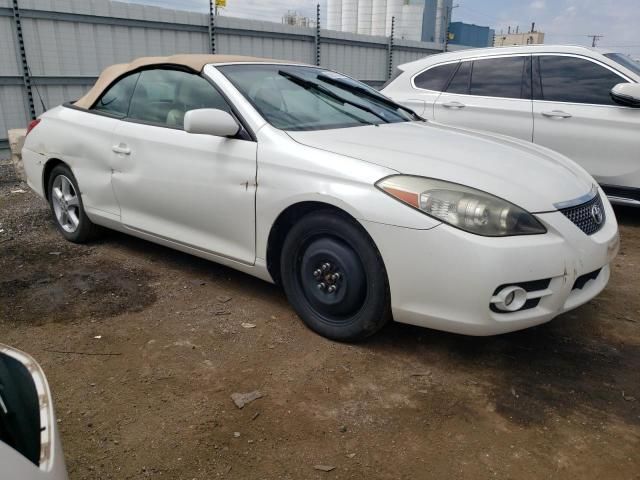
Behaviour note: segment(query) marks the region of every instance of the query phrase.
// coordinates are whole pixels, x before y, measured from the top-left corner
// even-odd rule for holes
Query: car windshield
[[[312,67],[284,65],[240,64],[217,67],[252,104],[267,121],[277,128],[285,130],[316,130],[388,123],[408,122],[422,119],[409,109],[395,103],[372,88],[343,75],[330,71]]]
[[[605,56],[621,65],[626,68],[634,72],[635,74],[640,76],[640,61],[637,60],[628,55],[620,53],[608,53],[610,54],[605,54]]]

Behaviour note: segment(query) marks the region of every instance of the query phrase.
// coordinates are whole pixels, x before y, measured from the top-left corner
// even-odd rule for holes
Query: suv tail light
[[[27,128],[26,134],[25,137],[41,122],[41,119],[35,119],[30,122]]]

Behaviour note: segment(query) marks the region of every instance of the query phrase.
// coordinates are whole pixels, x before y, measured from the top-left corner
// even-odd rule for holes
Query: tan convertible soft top
[[[201,72],[206,64],[242,62],[297,63],[277,60],[246,56],[228,55],[186,54],[161,57],[142,57],[135,60],[128,64],[118,64],[107,67],[101,74],[93,87],[81,98],[74,103],[74,105],[81,108],[88,109],[93,105],[107,88],[116,80],[127,73],[144,67],[156,65],[173,65],[185,67],[197,72]]]

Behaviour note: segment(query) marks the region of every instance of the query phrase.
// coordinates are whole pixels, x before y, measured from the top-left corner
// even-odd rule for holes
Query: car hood
[[[493,194],[532,212],[555,211],[554,204],[578,198],[590,192],[595,182],[589,174],[569,159],[557,153],[530,143],[504,136],[442,125],[432,122],[411,122],[315,131],[288,131],[289,135],[296,141],[305,145],[362,160],[395,170],[400,173],[434,178],[461,184]]]

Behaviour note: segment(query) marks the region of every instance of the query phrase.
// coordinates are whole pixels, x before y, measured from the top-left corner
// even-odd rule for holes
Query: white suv
[[[580,164],[600,183],[612,202],[640,206],[640,92],[640,63],[623,54],[576,46],[539,46],[474,49],[435,55],[398,67],[397,76],[383,88],[382,92],[397,102],[407,105],[426,118],[447,124],[490,131],[527,140],[560,152]]]

